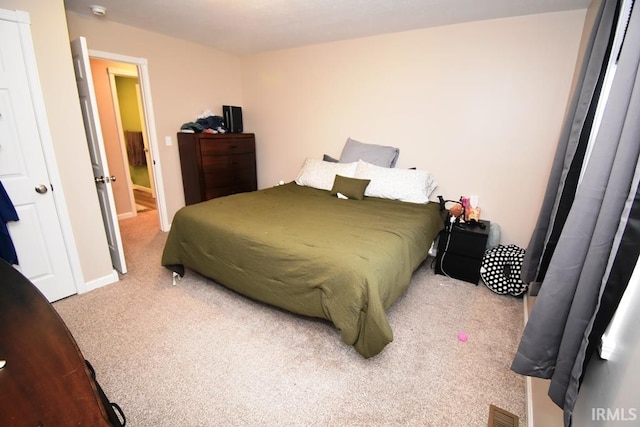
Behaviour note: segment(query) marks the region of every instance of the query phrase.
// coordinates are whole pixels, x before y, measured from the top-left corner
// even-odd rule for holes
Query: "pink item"
[[[467,334],[464,332],[459,332],[458,336],[458,340],[461,342],[466,342],[468,338]]]

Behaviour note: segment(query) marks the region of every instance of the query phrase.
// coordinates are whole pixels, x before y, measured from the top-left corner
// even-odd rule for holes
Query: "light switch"
[[[172,144],[172,137],[170,136],[165,136],[165,142],[166,146],[171,146]]]

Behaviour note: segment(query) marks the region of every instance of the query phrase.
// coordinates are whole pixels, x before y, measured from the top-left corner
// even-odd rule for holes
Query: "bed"
[[[250,298],[299,314],[329,320],[339,330],[344,343],[351,345],[365,358],[374,356],[393,340],[393,334],[385,312],[408,287],[414,270],[426,259],[431,244],[443,227],[443,215],[437,202],[414,203],[377,197],[364,196],[361,200],[335,196],[337,192],[291,182],[270,188],[218,198],[182,208],[175,214],[162,256],[161,264],[181,276],[190,269]]]

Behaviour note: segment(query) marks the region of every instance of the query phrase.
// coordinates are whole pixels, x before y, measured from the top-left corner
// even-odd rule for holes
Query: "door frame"
[[[153,169],[153,182],[151,183],[155,190],[158,216],[159,218],[160,230],[164,232],[169,231],[170,225],[168,219],[166,204],[164,187],[162,175],[155,121],[152,104],[151,90],[149,81],[148,66],[148,62],[146,58],[134,57],[91,49],[88,48],[89,58],[93,58],[125,63],[133,64],[137,66],[138,74],[138,79],[141,91],[145,130],[149,140],[149,148],[151,160],[151,166]]]
[[[149,147],[148,136],[146,133],[146,127],[143,127],[142,131],[143,137],[143,141],[145,152],[145,158],[147,166],[147,171],[150,183],[154,182],[153,181],[153,168],[148,165],[152,164]],[[136,97],[138,109],[140,116],[140,121],[142,124],[145,120],[144,110],[140,85],[138,80],[136,84]],[[153,198],[156,199],[156,191],[155,187],[151,184],[150,192]],[[136,185],[132,184],[132,188],[136,190]]]
[[[49,180],[51,185],[55,190],[51,192],[58,215],[58,222],[61,227],[67,258],[68,258],[75,287],[78,293],[86,292],[88,288],[82,273],[82,269],[64,193],[62,182],[57,163],[43,95],[38,70],[31,30],[30,16],[28,12],[0,9],[0,14],[4,20],[15,22],[18,26],[18,30],[21,38],[24,42],[23,49],[28,85],[31,93],[31,101],[34,110],[36,126],[40,135],[40,139]]]

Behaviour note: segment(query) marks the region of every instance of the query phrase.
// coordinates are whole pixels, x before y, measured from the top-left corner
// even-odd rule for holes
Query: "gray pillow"
[[[331,162],[334,163],[338,163],[339,161],[339,160],[332,157],[326,154],[324,154],[323,157],[323,161]]]
[[[383,167],[394,167],[397,161],[399,154],[399,149],[395,147],[363,143],[352,139],[348,138],[343,149],[340,159],[340,163],[347,163],[356,162],[359,160],[375,165]]]

